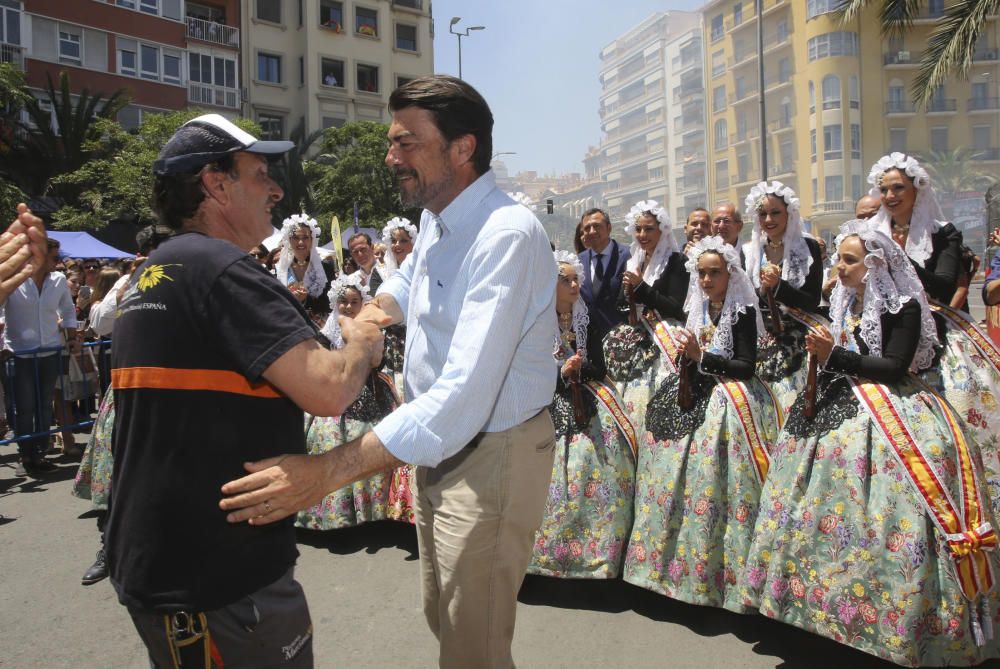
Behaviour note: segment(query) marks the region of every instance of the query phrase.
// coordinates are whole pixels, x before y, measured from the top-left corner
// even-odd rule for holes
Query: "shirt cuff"
[[[422,424],[416,416],[412,415],[409,405],[404,405],[389,415],[374,427],[373,431],[387,450],[400,460],[411,464],[423,466],[437,466],[442,460],[442,440],[428,428]]]

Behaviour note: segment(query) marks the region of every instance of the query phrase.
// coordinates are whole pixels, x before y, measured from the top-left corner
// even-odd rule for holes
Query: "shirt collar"
[[[495,176],[492,170],[488,170],[460,193],[439,215],[432,215],[443,230],[452,231],[458,230],[464,224],[474,221],[469,215],[485,198],[496,186]]]

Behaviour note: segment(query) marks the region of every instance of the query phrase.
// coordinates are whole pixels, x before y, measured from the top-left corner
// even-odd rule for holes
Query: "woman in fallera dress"
[[[274,265],[276,278],[291,291],[318,325],[322,324],[331,310],[331,305],[327,296],[330,280],[317,249],[320,233],[316,220],[305,214],[294,214],[283,222],[278,258]]]
[[[621,394],[632,422],[642,434],[647,401],[663,379],[674,371],[674,361],[677,355],[677,343],[670,334],[682,325],[685,319],[684,308],[689,276],[685,266],[686,258],[679,250],[670,227],[669,214],[656,201],[648,200],[636,203],[627,215],[625,230],[633,236],[628,263],[622,278],[622,292],[619,302],[620,308],[629,313],[629,322],[616,327],[605,337],[604,350],[609,374]]]
[[[869,221],[852,221],[844,225],[836,241],[835,264],[838,280],[831,296],[831,328],[807,335],[807,348],[821,366],[813,419],[805,416],[806,398],[800,398],[778,437],[761,501],[753,542],[739,585],[747,604],[774,618],[905,666],[974,665],[1000,655],[1000,643],[991,636],[1000,611],[992,582],[999,573],[994,519],[984,492],[976,444],[967,438],[951,406],[913,374],[933,364],[938,335],[920,281],[901,248]]]
[[[944,221],[929,174],[913,157],[898,153],[893,153],[880,159],[872,168],[868,178],[873,194],[881,198],[882,205],[872,220],[884,234],[889,235],[904,248],[931,302],[943,346],[940,363],[923,372],[924,379],[943,394],[959,413],[979,443],[983,455],[994,512],[1000,512],[1000,437],[995,425],[989,425],[989,419],[998,415],[1000,396],[1000,349],[974,322],[970,314],[949,307],[962,267],[962,234],[951,224]]]
[[[390,376],[373,370],[358,399],[339,416],[325,417],[306,415],[307,450],[311,454],[323,453],[360,437],[396,408],[398,404]],[[387,519],[392,471],[377,474],[330,493],[316,505],[298,513],[295,526],[307,529],[326,530],[359,525],[365,522]],[[342,275],[332,282],[328,298],[335,308],[323,327],[322,331],[335,349],[344,346],[337,315],[349,318],[356,317],[364,303],[370,300],[367,286],[362,285],[360,275]]]
[[[624,548],[632,522],[636,437],[615,390],[605,382],[605,369],[599,339],[590,333],[587,307],[579,295],[583,267],[575,254],[558,250],[555,254],[558,270],[556,307],[560,334],[555,344],[553,373],[558,374],[557,388],[550,408],[556,432],[556,454],[543,522],[537,533],[528,573],[565,578],[616,578],[620,572]]]
[[[819,243],[804,234],[798,200],[795,191],[778,181],[757,183],[745,200],[746,216],[754,221],[751,239],[744,247],[746,271],[759,295],[759,302],[766,331],[761,333],[760,349],[758,353],[757,374],[770,387],[785,415],[806,380],[804,338],[808,329],[822,322],[814,315],[821,301],[823,266]],[[772,303],[777,313],[772,313]]]
[[[698,241],[690,252],[686,328],[679,337],[685,360],[678,374],[667,377],[650,401],[645,422],[647,431],[640,445],[636,478],[635,521],[627,552],[624,579],[630,583],[685,602],[743,611],[743,602],[737,590],[737,574],[749,549],[761,486],[769,465],[767,449],[777,435],[777,410],[766,387],[754,377],[758,331],[762,328],[756,293],[741,265],[738,251],[716,236]]]

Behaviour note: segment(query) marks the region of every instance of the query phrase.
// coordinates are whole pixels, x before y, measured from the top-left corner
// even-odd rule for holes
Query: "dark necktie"
[[[593,291],[595,294],[599,293],[603,284],[604,276],[603,257],[603,253],[598,253],[596,256],[596,263],[594,269]]]

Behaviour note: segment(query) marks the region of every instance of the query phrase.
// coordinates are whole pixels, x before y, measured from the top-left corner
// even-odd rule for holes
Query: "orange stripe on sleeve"
[[[115,389],[155,389],[222,392],[264,398],[278,398],[283,396],[274,386],[267,382],[252,384],[242,375],[236,372],[227,370],[183,369],[152,367],[133,367],[112,369],[112,384]]]

